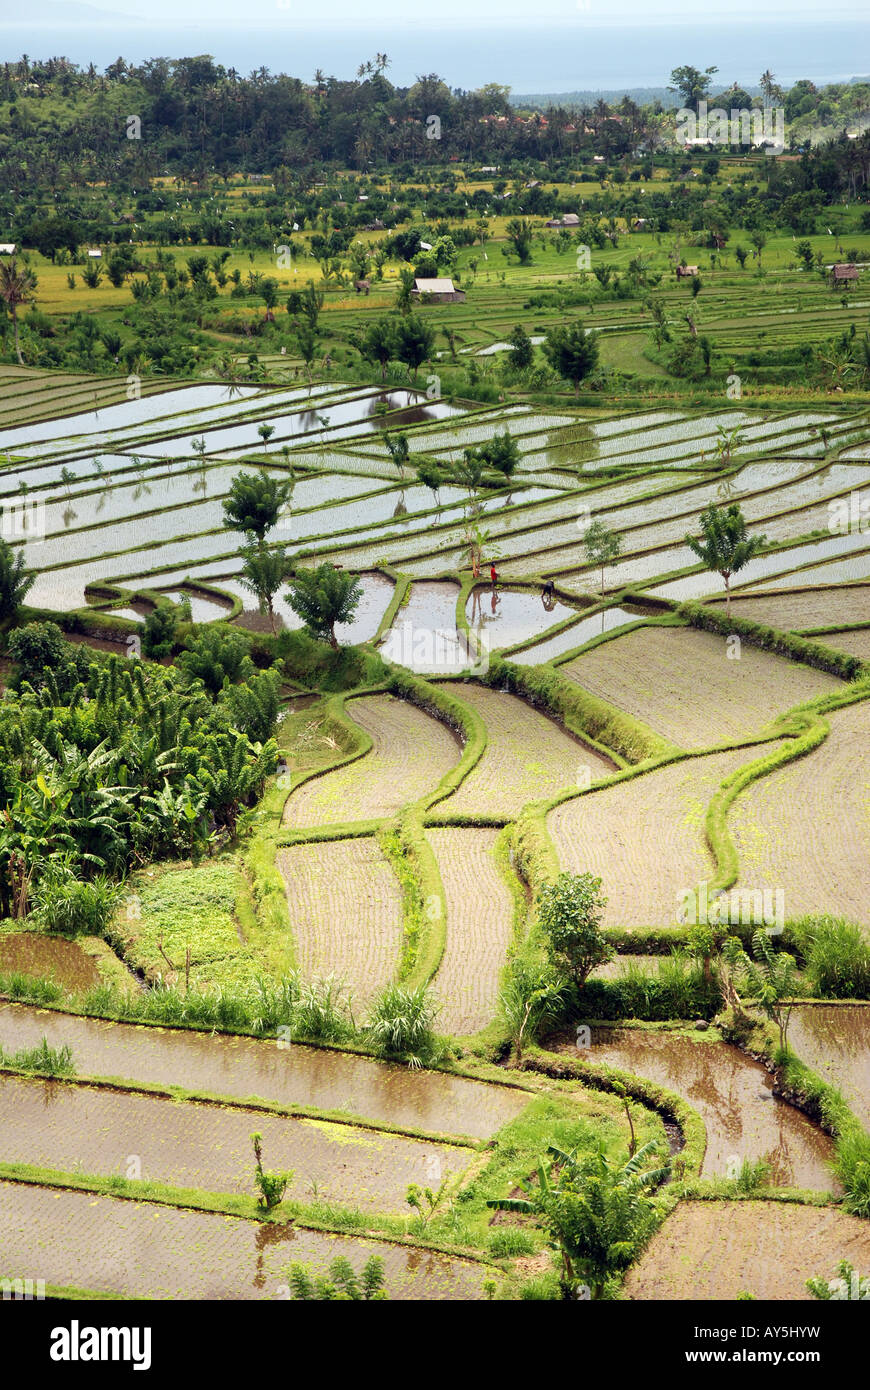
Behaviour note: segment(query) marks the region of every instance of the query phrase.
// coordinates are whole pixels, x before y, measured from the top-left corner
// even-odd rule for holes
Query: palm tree
[[[685,542],[711,572],[717,573],[724,579],[726,591],[726,610],[730,615],[730,578],[747,564],[767,541],[764,535],[748,536],[745,518],[736,502],[725,508],[719,508],[713,503],[702,512],[700,520],[702,535],[701,540],[686,534]]]
[[[646,1144],[624,1163],[610,1157],[603,1142],[583,1157],[549,1146],[550,1165],[540,1162],[536,1172],[536,1182],[520,1182],[526,1197],[494,1199],[486,1203],[493,1209],[533,1214],[540,1219],[562,1261],[561,1286],[566,1297],[575,1297],[582,1282],[586,1283],[593,1300],[602,1297],[608,1280],[628,1268],[652,1230],[656,1214],[649,1192],[668,1176],[669,1164],[650,1168],[649,1161],[659,1148],[654,1141]]]
[[[0,540],[0,619],[14,618],[19,608],[24,601],[37,576],[35,572],[27,572],[22,548],[15,551],[5,540]]]
[[[23,359],[20,347],[17,316],[18,307],[28,302],[32,297],[36,287],[36,280],[29,268],[18,269],[14,258],[7,262],[0,263],[0,295],[10,313],[12,320],[16,354],[19,365],[23,365]]]

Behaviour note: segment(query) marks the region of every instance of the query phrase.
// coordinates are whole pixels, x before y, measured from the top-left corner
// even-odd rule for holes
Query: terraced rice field
[[[749,737],[759,732],[774,716],[812,697],[841,687],[841,682],[826,673],[778,657],[742,642],[737,658],[728,654],[736,650],[722,636],[693,629],[646,627],[616,637],[562,665],[560,671],[578,682],[583,688],[634,716],[680,747],[702,748]]]
[[[346,705],[348,716],[372,739],[372,747],[362,758],[310,780],[291,793],[284,810],[284,824],[297,828],[380,819],[394,815],[401,807],[413,803],[434,787],[459,759],[461,750],[457,738],[447,726],[410,703],[385,694],[357,697]]]
[[[54,980],[71,990],[85,990],[99,983],[100,977],[93,957],[88,955],[78,943],[62,937],[49,937],[35,931],[0,933],[0,974],[10,974],[15,972]]]
[[[480,714],[486,727],[488,740],[484,753],[456,792],[438,806],[448,813],[515,815],[529,802],[546,799],[586,778],[585,768],[593,780],[609,775],[615,768],[608,760],[570,735],[558,724],[518,697],[475,683],[466,682],[459,685],[451,682],[450,691]]]
[[[734,1300],[743,1292],[757,1299],[810,1300],[805,1280],[818,1276],[828,1279],[836,1277],[836,1264],[844,1258],[860,1271],[870,1267],[870,1227],[867,1222],[834,1209],[773,1202],[745,1202],[683,1201],[664,1223],[626,1279],[626,1293],[631,1299]]]
[[[497,831],[470,827],[429,827],[425,833],[437,860],[446,898],[447,911],[445,948],[435,981],[435,991],[441,1003],[437,1027],[457,1035],[473,1034],[487,1025],[496,1016],[498,990],[512,931],[513,900],[498,870],[494,856]]]
[[[602,877],[608,901],[603,920],[606,926],[676,926],[680,894],[713,877],[714,865],[704,836],[704,819],[709,802],[725,777],[770,749],[767,744],[759,750],[739,749],[680,761],[615,785],[587,792],[558,806],[547,818],[547,826],[555,846],[562,869],[574,873],[591,872]],[[753,888],[762,886],[753,876],[749,881]]]
[[[112,1023],[15,1004],[1,1004],[0,1009],[0,1043],[9,1050],[37,1046],[44,1035],[52,1047],[70,1046],[80,1077],[120,1078],[164,1090],[180,1085],[192,1091],[242,1102],[261,1099],[285,1109],[340,1111],[350,1117],[433,1134],[476,1139],[488,1138],[521,1112],[529,1100],[528,1093],[512,1087],[489,1085],[441,1072],[412,1073],[408,1069],[341,1052],[298,1045],[278,1049],[277,1040],[261,1041],[227,1035]]]
[[[458,1176],[474,1156],[475,1151],[318,1119],[262,1115],[214,1104],[184,1103],[85,1085],[0,1075],[0,1115],[2,1119],[4,1163],[30,1163],[49,1169],[105,1176],[129,1173],[131,1155],[137,1160],[136,1175],[146,1181],[224,1193],[250,1193],[252,1161],[250,1134],[253,1125],[261,1134],[271,1168],[294,1173],[289,1196],[308,1203],[316,1193],[320,1200],[381,1211],[402,1212],[408,1183],[425,1181],[434,1170]]]
[[[870,628],[824,633],[824,644],[856,657],[870,665]]]
[[[286,1272],[292,1261],[310,1265],[322,1273],[336,1256],[346,1256],[358,1272],[372,1253],[382,1257],[391,1299],[472,1299],[482,1297],[482,1284],[490,1268],[412,1247],[312,1231],[297,1225],[265,1225],[232,1217],[22,1184],[0,1183],[0,1232],[6,1257],[6,1276],[26,1278],[36,1268],[48,1284],[83,1288],[116,1295],[153,1299],[288,1299]]]
[[[828,715],[831,730],[824,743],[810,754],[750,785],[734,802],[727,821],[741,860],[738,886],[784,890],[787,916],[795,918],[811,912],[833,913],[870,926],[870,905],[867,893],[867,866],[870,861],[870,702],[866,700]]]
[[[306,979],[322,979],[332,974],[347,984],[355,1005],[364,1005],[393,977],[398,965],[402,936],[402,905],[400,887],[390,865],[373,838],[364,838],[300,844],[278,850],[276,864],[285,881],[291,926],[301,968]]]
[[[664,1030],[614,1029],[592,1026],[592,1046],[577,1055],[597,1066],[602,1064],[649,1079],[682,1096],[704,1120],[707,1140],[701,1173],[703,1177],[733,1178],[744,1161],[768,1163],[772,1185],[831,1190],[834,1181],[828,1167],[834,1156],[833,1142],[802,1113],[773,1095],[767,1070],[740,1050],[697,1033],[687,1034]]]
[[[732,600],[731,609],[734,616],[770,625],[781,630],[804,631],[841,624],[846,627],[853,623],[870,621],[870,586],[855,585],[788,592],[774,595],[741,596]]]

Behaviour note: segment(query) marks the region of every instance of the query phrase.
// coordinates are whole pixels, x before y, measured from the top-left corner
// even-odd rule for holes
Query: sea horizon
[[[515,25],[457,28],[454,24],[440,28],[371,26],[305,29],[287,19],[261,30],[206,27],[151,28],[147,25],[81,24],[64,28],[36,23],[0,22],[0,62],[15,62],[24,52],[34,59],[63,56],[85,67],[92,62],[101,70],[120,57],[134,64],[153,57],[179,58],[209,53],[221,65],[244,74],[261,67],[310,81],[316,68],[340,79],[352,79],[360,62],[384,50],[392,60],[386,76],[397,86],[410,86],[421,73],[438,73],[451,88],[471,89],[489,82],[509,86],[514,94],[557,95],[580,91],[613,92],[666,87],[672,68],[684,63],[718,67],[713,92],[731,85],[756,86],[760,73],[770,67],[784,86],[805,77],[819,85],[860,77],[870,69],[870,19],[797,22],[788,25],[764,20],[742,26],[712,21],[695,25],[659,23],[606,23],[579,10],[576,24],[541,27]]]

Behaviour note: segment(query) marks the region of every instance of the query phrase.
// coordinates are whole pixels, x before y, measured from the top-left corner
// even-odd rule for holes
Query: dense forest
[[[156,175],[169,174],[201,179],[233,172],[268,173],[285,182],[331,162],[358,169],[407,166],[407,172],[453,160],[505,163],[515,160],[577,163],[598,155],[613,161],[673,148],[673,115],[658,101],[641,106],[627,96],[614,106],[601,99],[589,106],[551,105],[546,111],[516,108],[506,87],[490,83],[475,91],[452,90],[438,74],[421,75],[410,88],[397,88],[388,79],[389,55],[381,54],[360,65],[355,80],[340,80],[317,71],[310,82],[260,68],[246,77],[205,55],[178,59],[152,58],[135,67],[119,58],[102,73],[81,69],[63,57],[7,63],[0,72],[0,176],[4,187],[18,190],[38,184],[57,190],[103,180],[141,186]],[[791,146],[801,151],[822,130],[828,139],[864,128],[870,107],[870,84],[854,83],[821,88],[804,79],[783,92],[769,72],[760,97],[735,86],[718,91],[712,74],[686,66],[676,70],[674,90],[680,100],[708,99],[711,106],[747,108],[765,103],[783,105]],[[795,180],[827,191],[855,189],[867,182],[868,156],[846,151],[811,155]]]

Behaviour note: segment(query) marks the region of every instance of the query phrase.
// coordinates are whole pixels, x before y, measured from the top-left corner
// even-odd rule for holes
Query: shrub
[[[178,660],[178,665],[186,674],[190,680],[199,679],[212,696],[219,694],[225,683],[233,684],[254,674],[254,668],[250,656],[250,639],[239,631],[223,629],[215,625],[206,628],[188,640],[186,650],[182,652]]]
[[[288,1272],[288,1282],[294,1299],[307,1301],[322,1300],[349,1301],[386,1301],[389,1297],[384,1287],[384,1267],[381,1257],[371,1255],[364,1266],[359,1279],[346,1257],[338,1257],[330,1264],[329,1275],[311,1276],[308,1267],[299,1263],[292,1263]]]
[[[602,935],[600,922],[607,900],[601,892],[602,880],[589,873],[577,875],[562,872],[553,884],[544,884],[538,895],[538,919],[548,957],[559,976],[567,976],[576,986],[581,987],[595,968],[612,958],[614,951]]]
[[[158,659],[171,655],[174,646],[178,617],[175,607],[167,601],[159,603],[146,617],[142,641],[142,652],[147,658]]]
[[[499,996],[500,1011],[506,1024],[517,1064],[521,1061],[525,1045],[536,1040],[540,1030],[558,1017],[563,1001],[563,989],[553,977],[548,967],[537,961],[530,962],[518,957],[509,964]]]

